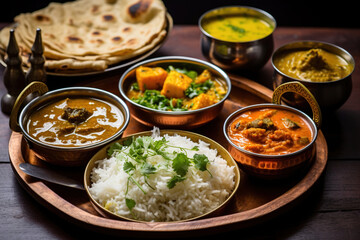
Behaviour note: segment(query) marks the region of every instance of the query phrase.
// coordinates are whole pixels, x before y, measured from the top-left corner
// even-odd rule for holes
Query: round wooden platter
[[[241,172],[240,185],[236,194],[220,215],[187,222],[168,223],[164,222],[156,223],[139,223],[105,218],[98,214],[89,201],[85,191],[64,187],[42,181],[29,176],[20,170],[19,164],[23,162],[29,162],[33,164],[55,169],[59,172],[82,181],[84,168],[67,168],[55,167],[43,162],[35,157],[31,150],[29,150],[21,134],[13,132],[9,144],[9,154],[14,173],[22,186],[40,203],[66,220],[85,228],[113,235],[140,237],[161,237],[172,236],[176,231],[176,236],[195,236],[234,230],[251,226],[268,220],[285,211],[301,201],[320,177],[326,166],[328,154],[327,144],[323,134],[320,130],[316,143],[316,157],[310,167],[305,171],[285,181],[263,181],[252,178]],[[232,77],[233,88],[229,98],[225,103],[223,110],[217,118],[204,126],[192,130],[215,140],[227,148],[227,144],[222,132],[222,126],[228,115],[240,107],[270,101],[272,94],[271,90],[253,81],[239,77]],[[132,118],[123,136],[138,132],[152,129],[138,123]]]

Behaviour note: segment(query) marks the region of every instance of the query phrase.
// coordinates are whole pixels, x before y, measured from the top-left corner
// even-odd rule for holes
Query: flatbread
[[[28,65],[28,58],[30,54],[37,28],[41,28],[44,47],[45,67],[56,71],[64,71],[73,69],[86,71],[93,70],[105,70],[108,66],[139,55],[156,46],[166,35],[166,8],[161,0],[79,0],[65,3],[50,3],[47,7],[31,13],[23,13],[15,17],[16,27],[15,33],[24,63]],[[10,26],[0,31],[0,46],[5,49],[8,43]]]

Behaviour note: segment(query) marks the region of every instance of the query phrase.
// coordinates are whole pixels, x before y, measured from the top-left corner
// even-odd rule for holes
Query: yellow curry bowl
[[[124,101],[117,96],[109,92],[99,89],[87,87],[72,87],[59,89],[48,92],[48,88],[44,83],[38,82],[33,82],[26,87],[20,94],[16,101],[10,117],[10,128],[14,131],[21,132],[29,147],[36,155],[40,159],[55,165],[64,166],[81,166],[86,164],[96,151],[111,142],[121,137],[129,122],[130,116],[129,111]],[[24,108],[20,110],[21,106],[29,95],[39,94],[39,96],[26,104]]]
[[[230,153],[239,164],[242,170],[252,176],[264,179],[281,179],[293,176],[301,173],[309,167],[315,157],[316,151],[316,145],[315,143],[321,122],[321,111],[316,101],[309,91],[300,83],[295,82],[291,82],[279,86],[274,92],[273,99],[273,103],[268,103],[252,105],[237,110],[230,115],[225,121],[223,127],[223,132],[228,143],[228,150]],[[284,105],[280,105],[282,94],[288,92],[296,92],[306,98],[312,107],[313,113],[313,119],[301,111],[292,107]]]
[[[263,10],[246,6],[225,6],[227,7],[216,8],[205,13],[200,17],[198,25],[202,33],[201,40],[201,49],[203,54],[209,61],[226,70],[255,71],[263,67],[271,57],[274,48],[273,33],[276,28],[277,23],[273,16]]]
[[[141,132],[130,135],[105,146],[94,155],[88,163],[84,172],[84,184],[86,191],[91,203],[98,213],[105,217],[116,219],[140,222],[150,224],[158,224],[155,222],[166,222],[173,224],[181,222],[194,220],[200,218],[213,217],[221,215],[236,194],[240,183],[240,171],[237,163],[226,149],[218,143],[208,137],[195,133],[187,131],[171,129],[164,129],[158,131],[154,130]],[[189,189],[185,186],[191,186],[196,183],[189,184],[186,179],[177,186],[166,191],[158,181],[166,179],[160,176],[164,174],[168,175],[171,170],[167,168],[166,173],[161,170],[164,166],[161,167],[161,160],[157,163],[150,159],[157,159],[153,156],[145,160],[151,162],[155,168],[161,171],[150,174],[146,183],[142,181],[138,174],[140,170],[132,172],[134,179],[129,183],[125,184],[120,181],[128,181],[125,173],[125,178],[122,178],[121,160],[133,162],[132,160],[120,158],[121,154],[109,156],[109,149],[112,148],[114,143],[124,147],[129,140],[136,142],[136,138],[149,137],[154,136],[154,133],[163,138],[167,136],[171,137],[178,136],[189,140],[196,144],[205,143],[208,149],[217,151],[215,156],[221,157],[227,164],[217,164],[209,159],[208,170],[203,176],[204,181],[209,181],[213,182],[207,186],[220,187],[212,181],[218,181],[229,182],[229,180],[216,180],[221,178],[220,176],[231,179],[232,185],[228,192],[227,197],[218,202],[217,206],[207,208],[200,214],[195,213],[188,215],[189,207],[183,210],[184,203],[189,200],[173,200],[179,198],[179,194],[184,197],[188,194],[192,195],[196,191],[197,187]],[[163,207],[169,204],[180,211],[181,215],[187,217],[171,220],[143,219],[142,213],[134,208],[135,212],[127,213],[120,204],[124,204],[121,200],[123,197],[132,198],[136,196],[135,203],[140,205],[144,204],[148,211],[154,211],[160,207],[165,214],[169,214],[169,206],[165,208]],[[199,201],[198,197],[207,202],[208,198],[206,187],[201,187],[202,191],[201,196],[194,194],[190,201]],[[106,182],[110,184],[109,187],[104,187],[100,193],[98,187],[104,186],[100,176],[106,176]],[[134,187],[136,191],[141,184],[143,192],[140,195],[134,194]],[[202,173],[190,171],[184,176],[189,179],[192,174],[197,175]],[[225,165],[232,170],[231,174],[223,174]],[[173,140],[178,144],[179,150],[183,141],[181,140]],[[117,164],[115,165],[111,164],[112,158],[116,158]],[[159,196],[161,199],[154,200],[152,196]],[[210,179],[205,177],[208,173],[215,175],[210,175]],[[116,183],[112,184],[112,179],[116,179]],[[158,216],[151,212],[149,216]],[[183,149],[178,151],[183,152],[187,152]],[[147,189],[145,185],[152,186]],[[219,188],[223,189],[226,187],[222,186]],[[104,174],[107,171],[112,172]],[[133,182],[138,181],[136,185]],[[200,147],[200,151],[204,148]],[[116,169],[112,169],[113,165]]]
[[[316,99],[323,112],[332,112],[338,109],[346,102],[350,95],[352,90],[352,79],[351,75],[355,68],[355,62],[350,53],[338,46],[328,43],[316,41],[296,41],[284,45],[278,48],[274,53],[271,60],[274,69],[273,82],[274,89],[280,85],[287,82],[296,81],[300,82],[309,89]],[[309,109],[305,100],[297,94],[290,93],[284,96],[284,101],[289,105],[304,110]]]
[[[130,109],[131,116],[139,122],[148,126],[154,126],[162,128],[191,129],[201,126],[216,118],[222,109],[225,101],[229,95],[231,90],[231,83],[229,78],[225,72],[216,66],[208,62],[193,58],[180,56],[169,56],[151,59],[138,63],[127,70],[120,79],[119,84],[120,93]],[[133,83],[137,84],[139,80],[137,73],[141,68],[146,68],[151,71],[160,69],[167,76],[165,80],[154,89],[148,91],[158,91],[162,96],[168,81],[176,79],[176,84],[171,85],[171,91],[184,96],[174,97],[169,97],[169,101],[184,102],[189,101],[189,110],[174,110],[154,108],[150,106],[134,101],[134,97],[130,96]],[[209,101],[207,105],[194,109],[195,105],[200,106],[191,102],[201,96],[190,99],[184,95],[186,88],[190,89],[191,84],[196,81],[191,79],[183,74],[178,77],[170,78],[171,74],[177,76],[178,72],[173,74],[173,71],[167,72],[169,68],[174,69],[185,69],[196,72],[201,78],[202,74],[207,72],[213,82],[221,86],[221,91],[219,90],[210,97],[222,95],[218,99]],[[144,91],[139,91],[134,95],[141,94],[147,94],[149,84],[144,84]],[[152,77],[149,78],[149,81],[154,82]],[[160,100],[161,104],[166,100]]]

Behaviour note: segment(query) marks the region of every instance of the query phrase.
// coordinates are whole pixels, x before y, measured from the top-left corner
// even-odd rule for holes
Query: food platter
[[[59,186],[30,177],[20,170],[19,164],[25,162],[49,168],[55,168],[39,160],[27,146],[21,134],[17,133],[12,133],[9,144],[9,151],[10,161],[15,175],[22,186],[42,205],[68,221],[84,228],[95,230],[99,232],[120,236],[128,236],[149,237],[168,236],[175,232],[179,236],[192,236],[198,234],[208,234],[244,228],[266,221],[292,207],[297,203],[308,193],[324,171],[327,161],[328,150],[324,136],[320,130],[316,142],[316,156],[311,166],[303,172],[285,181],[266,182],[253,179],[241,171],[241,179],[239,188],[233,199],[219,215],[187,222],[175,223],[142,223],[110,219],[100,216],[92,206],[85,192]],[[228,115],[239,108],[253,104],[271,101],[272,91],[257,83],[245,78],[234,76],[230,76],[233,86],[231,94],[225,102],[223,110],[217,118],[207,124],[191,131],[207,136],[226,147],[226,141],[221,131],[224,121]],[[70,168],[56,167],[57,171],[82,182],[84,167]],[[152,129],[131,119],[124,136],[134,133]],[[218,131],[209,131],[209,129],[218,129]]]
[[[67,77],[77,77],[95,75],[106,73],[118,70],[127,67],[144,59],[145,59],[150,56],[154,53],[164,44],[168,37],[173,27],[173,20],[170,14],[168,12],[166,15],[166,34],[164,38],[156,45],[153,48],[146,52],[140,55],[134,57],[109,66],[109,67],[102,71],[97,71],[79,72],[73,71],[75,72],[66,72],[62,73],[62,72],[47,71],[46,74],[50,76]],[[0,64],[5,67],[6,67],[5,58],[5,54],[4,56],[5,51],[4,49],[0,49]],[[25,73],[28,69],[24,69]],[[14,27],[16,27],[14,23]]]

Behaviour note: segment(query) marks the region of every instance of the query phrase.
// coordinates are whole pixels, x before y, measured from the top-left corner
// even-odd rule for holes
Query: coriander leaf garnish
[[[190,150],[199,151],[199,147],[197,146],[195,146]]]
[[[126,161],[123,166],[123,170],[127,173],[129,174],[131,171],[136,169],[134,165],[130,162]]]
[[[208,157],[206,155],[202,154],[194,154],[193,160],[194,160],[195,167],[200,170],[203,171],[208,171],[210,175],[211,176],[212,176],[211,172],[207,169],[207,165],[209,162]]]
[[[187,178],[186,177],[182,177],[177,175],[173,176],[167,183],[167,187],[170,189],[172,189],[174,186],[175,188],[176,183],[183,181]]]
[[[131,145],[133,141],[133,137],[129,138],[131,137],[127,138],[127,139],[123,141],[123,145],[126,146],[130,146]]]
[[[202,171],[206,171],[207,170],[206,166],[209,161],[207,157],[203,154],[194,154],[194,159],[195,167],[200,170]]]
[[[183,153],[178,153],[174,159],[173,160],[172,167],[173,169],[179,176],[184,177],[186,174],[188,170],[189,164],[190,166],[189,158]]]
[[[156,167],[151,164],[147,162],[145,162],[142,166],[140,170],[140,171],[143,175],[147,175],[156,173],[156,169],[157,171]]]
[[[125,202],[127,207],[128,207],[130,211],[135,207],[136,203],[133,199],[125,198]]]
[[[116,142],[110,146],[107,151],[108,156],[111,156],[116,150],[120,150],[122,149],[122,145],[120,143]]]
[[[191,99],[201,94],[201,93],[205,93],[211,89],[214,85],[214,82],[210,80],[206,80],[206,81],[202,83],[198,83],[192,82],[189,87],[185,90],[185,95]]]
[[[161,169],[164,166],[169,168],[173,171],[174,175],[167,183],[167,187],[170,189],[174,187],[179,182],[185,181],[190,165],[192,165],[201,171],[208,171],[207,166],[209,160],[205,154],[194,154],[193,158],[188,157],[188,151],[199,151],[199,146],[195,146],[191,148],[186,148],[179,146],[169,144],[165,137],[155,141],[152,137],[148,136],[136,137],[138,138],[132,137],[128,138],[120,144],[121,143],[115,143],[108,148],[107,153],[110,155],[116,157],[118,161],[123,162],[122,167],[123,171],[128,174],[127,187],[125,192],[126,206],[132,211],[136,203],[131,198],[127,197],[132,182],[145,194],[148,194],[143,187],[144,184],[153,190],[156,188],[149,184],[150,175],[158,172],[157,165],[148,161],[148,158],[154,156],[161,156],[166,162],[164,165],[162,162]]]

